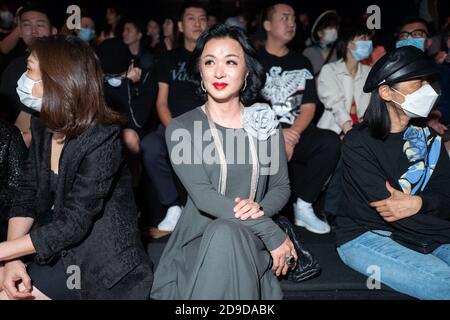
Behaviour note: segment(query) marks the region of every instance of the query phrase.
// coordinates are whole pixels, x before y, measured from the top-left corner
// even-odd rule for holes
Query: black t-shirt
[[[168,106],[173,118],[174,118],[201,105],[206,101],[196,93],[198,89],[194,82],[188,78],[187,65],[192,53],[184,48],[178,48],[168,52],[160,57],[156,66],[156,78],[158,82],[169,84]]]
[[[310,63],[302,54],[291,51],[286,55],[282,57],[278,57],[270,54],[262,47],[258,52],[259,59],[264,68],[267,77],[265,86],[261,92],[262,98],[268,102],[276,113],[279,121],[284,126],[291,126],[298,115],[302,104],[313,103],[317,104],[319,101],[317,95],[315,84],[312,74],[312,67]]]
[[[440,139],[433,130],[425,127],[410,126],[402,133],[392,133],[383,141],[372,137],[367,127],[360,125],[351,130],[345,137],[342,149],[342,157],[344,168],[343,191],[343,197],[337,218],[337,227],[336,232],[337,244],[341,245],[370,230],[381,230],[392,231],[397,229],[424,239],[430,239],[443,243],[450,243],[450,159]],[[411,216],[392,223],[387,223],[369,203],[385,199],[391,196],[386,187],[387,180],[394,189],[407,193],[420,196],[423,201],[422,207],[419,212]]]

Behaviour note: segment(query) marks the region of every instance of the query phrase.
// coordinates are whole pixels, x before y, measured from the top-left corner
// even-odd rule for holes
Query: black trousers
[[[163,125],[159,125],[157,130],[146,135],[141,142],[141,148],[143,155],[143,163],[147,174],[150,178],[157,192],[159,200],[163,206],[168,207],[176,205],[181,205],[180,197],[175,183],[176,179],[172,170],[165,139],[165,128]]]
[[[312,203],[317,200],[327,181],[333,173],[340,158],[340,153],[341,143],[338,135],[332,131],[320,129],[312,124],[305,129],[300,138],[299,143],[295,146],[291,162],[293,176],[291,176],[292,195],[305,201]]]

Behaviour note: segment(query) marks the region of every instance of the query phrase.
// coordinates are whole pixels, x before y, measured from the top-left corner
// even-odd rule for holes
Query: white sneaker
[[[304,227],[308,230],[314,233],[319,234],[324,234],[329,233],[331,229],[329,225],[325,222],[319,219],[315,214],[311,204],[305,202],[300,199],[297,203],[294,203],[294,213],[295,219],[294,224],[298,226]]]
[[[172,232],[175,228],[178,221],[182,212],[182,208],[179,206],[173,206],[168,209],[168,210],[165,217],[158,226],[158,229],[162,231]]]

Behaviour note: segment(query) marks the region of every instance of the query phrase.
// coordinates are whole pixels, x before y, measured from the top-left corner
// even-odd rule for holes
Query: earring
[[[206,89],[205,89],[203,80],[201,80],[201,88],[204,93],[206,93]]]
[[[241,92],[244,92],[246,88],[247,84],[247,79],[245,79],[244,82],[243,89],[242,87]]]

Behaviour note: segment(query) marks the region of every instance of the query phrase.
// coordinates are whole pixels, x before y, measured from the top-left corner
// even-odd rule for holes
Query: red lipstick
[[[228,85],[227,83],[220,82],[217,82],[213,83],[213,85],[214,86],[216,90],[221,90],[225,89]]]

